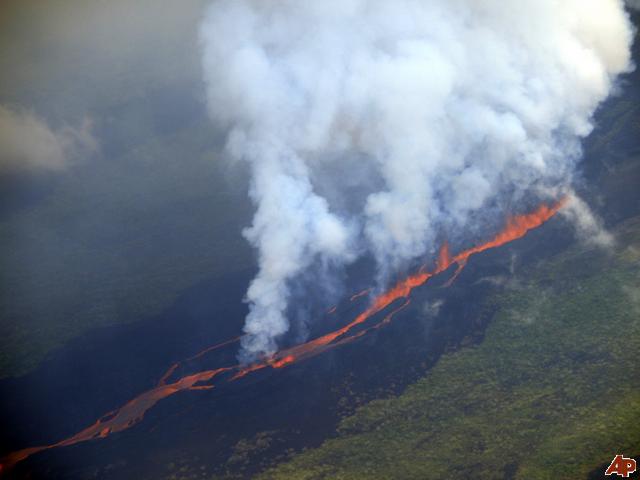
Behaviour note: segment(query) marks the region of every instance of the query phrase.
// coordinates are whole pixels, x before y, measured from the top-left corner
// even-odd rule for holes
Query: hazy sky
[[[168,306],[178,294],[201,279],[248,266],[253,258],[239,231],[248,223],[249,203],[241,171],[231,170],[218,154],[221,141],[207,116],[197,31],[205,1],[149,1],[11,0],[0,2],[0,248],[0,332],[0,377],[23,370],[63,341],[96,326],[140,319]]]

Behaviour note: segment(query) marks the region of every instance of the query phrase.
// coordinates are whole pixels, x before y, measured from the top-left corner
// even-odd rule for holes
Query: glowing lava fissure
[[[505,227],[489,241],[462,251],[455,256],[451,256],[447,242],[441,248],[433,271],[428,271],[424,264],[418,272],[399,281],[391,288],[374,297],[368,307],[353,320],[341,328],[304,343],[284,349],[253,364],[222,367],[183,376],[172,383],[167,382],[182,363],[198,358],[214,350],[237,342],[241,337],[234,338],[207,348],[187,359],[173,364],[161,378],[155,387],[137,396],[121,407],[104,415],[93,424],[74,435],[57,443],[16,451],[3,458],[0,464],[0,473],[38,452],[54,448],[73,445],[82,442],[105,437],[129,428],[142,420],[145,413],[159,401],[181,391],[214,389],[215,384],[205,384],[219,378],[223,381],[229,382],[242,378],[248,374],[268,367],[279,369],[319,354],[327,350],[352,341],[390,322],[395,314],[406,307],[410,301],[409,297],[413,289],[424,284],[432,277],[447,270],[453,263],[459,266],[447,284],[451,283],[465,266],[470,256],[508,243],[524,236],[527,232],[540,226],[554,216],[566,204],[566,197],[551,205],[541,205],[531,213],[512,216],[507,219]],[[405,299],[401,304],[376,323],[348,335],[355,327],[361,325],[400,299]],[[351,297],[351,301],[371,292],[366,290]],[[232,376],[221,377],[225,372],[235,372]]]

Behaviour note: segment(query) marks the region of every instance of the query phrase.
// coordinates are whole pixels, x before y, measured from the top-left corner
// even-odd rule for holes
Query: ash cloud
[[[312,265],[320,264],[337,269],[368,251],[377,261],[380,283],[427,255],[432,255],[439,238],[459,239],[483,233],[488,215],[501,219],[509,206],[546,191],[568,188],[580,153],[580,140],[592,130],[592,116],[599,103],[610,93],[617,75],[630,70],[630,45],[633,34],[622,0],[563,1],[539,0],[513,2],[462,0],[417,1],[346,0],[305,3],[291,0],[219,0],[210,5],[200,31],[209,110],[214,123],[228,130],[228,150],[231,156],[249,162],[253,177],[250,194],[257,208],[253,223],[244,234],[259,252],[259,272],[246,293],[250,305],[242,356],[246,359],[276,351],[278,338],[288,331],[291,284]],[[328,196],[320,186],[332,182],[325,172],[333,172],[335,185],[348,185],[344,177],[366,179],[352,198],[352,188],[334,188]]]

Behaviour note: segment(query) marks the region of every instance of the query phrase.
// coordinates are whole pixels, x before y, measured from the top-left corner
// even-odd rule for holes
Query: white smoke
[[[610,248],[614,246],[615,242],[614,236],[605,229],[600,218],[595,215],[584,201],[574,193],[570,192],[568,196],[568,201],[566,206],[561,211],[562,215],[569,219],[574,226],[579,239],[586,244],[603,248]]]
[[[228,149],[233,156],[250,162],[253,173],[251,196],[258,208],[247,237],[259,250],[259,273],[247,290],[250,312],[246,322],[245,357],[274,352],[277,338],[288,330],[287,310],[291,281],[316,262],[341,264],[368,250],[375,256],[382,279],[433,250],[436,237],[480,230],[480,208],[496,210],[536,190],[569,184],[580,149],[580,139],[590,133],[592,113],[610,91],[616,75],[629,70],[632,31],[621,0],[538,0],[507,2],[496,0],[329,0],[303,3],[297,0],[217,0],[211,5],[201,28],[204,69],[211,117],[229,132]],[[367,178],[361,203],[346,178]],[[323,194],[326,172],[332,172],[335,185],[331,195]]]

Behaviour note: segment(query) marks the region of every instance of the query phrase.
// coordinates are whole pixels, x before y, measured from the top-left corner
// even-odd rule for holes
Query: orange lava
[[[199,358],[210,352],[239,341],[243,335],[230,339],[206,348],[192,356],[184,360],[174,363],[165,373],[158,382],[158,386],[165,385],[167,381],[179,366],[182,364]]]
[[[289,364],[294,362],[296,359],[294,356],[290,355],[287,356],[278,360],[273,361],[269,363],[271,367],[276,368],[281,368]]]
[[[90,426],[70,437],[54,444],[24,449],[14,452],[3,458],[0,464],[0,473],[32,455],[41,451],[106,437],[112,433],[122,431],[141,421],[145,413],[159,401],[180,391],[207,390],[213,388],[213,384],[200,384],[210,382],[224,372],[236,372],[219,380],[229,382],[237,380],[253,372],[267,368],[279,369],[319,354],[329,349],[352,341],[390,322],[395,314],[409,304],[409,296],[413,289],[422,285],[433,276],[446,270],[455,263],[458,267],[449,283],[453,281],[464,267],[470,256],[521,238],[529,231],[540,226],[556,214],[566,202],[564,198],[552,205],[541,205],[534,212],[509,217],[503,230],[486,242],[462,251],[451,257],[448,244],[444,243],[439,253],[434,270],[429,272],[424,264],[418,272],[399,281],[391,288],[375,297],[370,305],[352,321],[343,327],[307,342],[284,349],[271,356],[249,365],[237,365],[209,370],[184,376],[172,383],[167,383],[169,378],[182,363],[199,357],[213,350],[238,341],[241,336],[210,347],[183,361],[173,364],[162,377],[156,387],[141,394],[119,408],[105,415]],[[404,299],[403,303],[372,325],[350,334],[351,330],[367,321],[400,299]],[[368,289],[351,296],[352,301],[372,291]]]
[[[370,288],[368,288],[351,296],[350,299],[351,302],[355,301],[357,299],[370,293],[372,289]]]
[[[453,258],[453,262],[464,265],[471,255],[495,248],[522,237],[529,231],[540,226],[554,216],[566,203],[568,199],[565,197],[554,204],[550,206],[544,205],[539,206],[534,212],[528,214],[512,216],[507,219],[505,228],[489,241],[461,252]]]
[[[445,241],[442,246],[439,253],[436,263],[436,270],[439,271],[446,270],[452,262],[448,243]]]
[[[95,423],[74,435],[55,444],[29,448],[17,451],[10,454],[2,460],[2,469],[9,468],[17,463],[38,452],[58,447],[68,446],[94,439],[107,437],[109,434],[122,431],[134,425],[142,420],[146,411],[153,407],[157,402],[180,391],[201,389],[198,383],[209,381],[222,372],[229,371],[229,366],[213,370],[209,370],[186,376],[173,383],[165,385],[159,385],[152,389],[145,392],[131,400],[123,406],[116,410],[108,413],[99,419]]]

